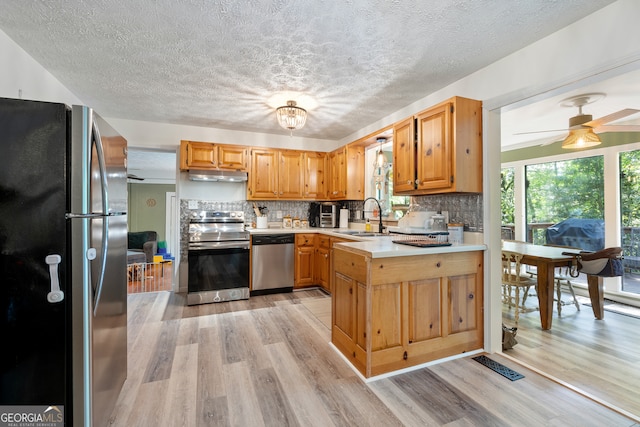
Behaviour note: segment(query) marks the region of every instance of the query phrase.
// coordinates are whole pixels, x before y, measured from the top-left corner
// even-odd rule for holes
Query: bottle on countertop
[[[367,218],[366,221],[365,230],[366,232],[370,232],[371,230],[371,226],[369,218]]]

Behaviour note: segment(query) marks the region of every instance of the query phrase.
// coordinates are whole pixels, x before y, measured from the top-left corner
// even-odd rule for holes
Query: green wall
[[[166,192],[175,192],[175,185],[161,184],[156,184],[128,183],[128,231],[157,231],[159,241],[166,240],[165,235],[166,209]]]
[[[562,139],[546,146],[536,146],[525,148],[501,152],[501,162],[506,163],[516,161],[539,158],[556,155],[565,154],[571,151],[579,151],[577,150],[568,150],[560,148]],[[610,133],[604,133],[598,134],[602,142],[602,144],[583,150],[598,149],[614,146],[640,142],[640,132],[614,132]]]

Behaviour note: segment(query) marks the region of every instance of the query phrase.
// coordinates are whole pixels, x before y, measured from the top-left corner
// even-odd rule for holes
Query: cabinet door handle
[[[407,180],[407,184],[411,184],[411,180]]]
[[[419,179],[416,179],[415,181],[415,185],[419,185],[420,183]]]
[[[403,355],[403,360],[407,360],[408,356],[408,354],[406,350]]]

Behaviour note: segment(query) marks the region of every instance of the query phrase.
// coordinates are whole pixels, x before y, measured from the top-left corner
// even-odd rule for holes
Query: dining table
[[[536,267],[537,283],[537,292],[542,330],[551,330],[554,299],[555,268],[569,266],[574,258],[566,253],[579,253],[580,249],[570,249],[561,247],[541,245],[518,241],[502,240],[502,249],[508,251],[519,253],[523,255],[521,263]],[[604,304],[603,281],[602,277],[587,275],[588,290],[595,319],[604,319]]]

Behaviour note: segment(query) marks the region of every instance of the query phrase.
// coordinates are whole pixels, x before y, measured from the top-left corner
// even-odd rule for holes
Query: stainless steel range
[[[202,211],[193,215],[189,222],[188,269],[188,287],[187,304],[191,305],[214,302],[219,302],[249,298],[249,277],[250,241],[249,232],[245,230],[244,215],[243,211]]]

